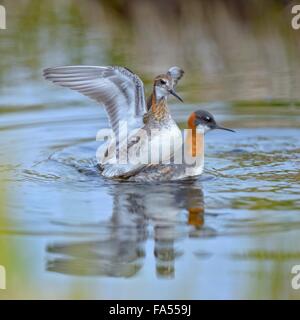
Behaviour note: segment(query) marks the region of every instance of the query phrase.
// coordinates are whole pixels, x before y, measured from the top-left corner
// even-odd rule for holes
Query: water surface
[[[142,299],[275,298],[300,298],[299,293],[291,288],[291,266],[300,263],[300,176],[299,172],[300,152],[300,112],[295,83],[289,86],[293,73],[286,73],[283,65],[272,73],[275,84],[285,83],[286,90],[279,86],[273,90],[258,81],[257,87],[235,87],[241,77],[226,70],[227,79],[215,84],[201,80],[201,66],[196,66],[194,73],[188,60],[174,58],[172,62],[186,66],[186,75],[177,90],[185,97],[185,105],[170,99],[170,108],[175,119],[183,128],[190,112],[202,108],[212,112],[221,124],[236,130],[235,134],[219,131],[209,133],[206,138],[205,173],[200,177],[185,181],[145,184],[109,181],[102,178],[95,167],[95,156],[99,143],[95,141],[97,131],[107,126],[107,120],[103,109],[88,99],[66,89],[59,88],[42,80],[42,68],[58,64],[125,64],[138,71],[143,69],[141,58],[135,60],[132,47],[124,42],[127,35],[117,36],[116,28],[121,28],[123,21],[114,20],[100,31],[94,19],[88,20],[81,6],[67,1],[59,14],[52,6],[40,7],[41,15],[36,15],[34,21],[20,11],[12,11],[11,18],[12,27],[1,35],[1,51],[6,59],[1,59],[0,146],[1,203],[0,228],[0,263],[7,268],[7,290],[0,292],[0,298],[61,298]],[[146,83],[148,93],[151,87],[150,81],[158,69],[165,72],[170,62],[150,62],[140,74]],[[23,25],[25,29],[21,36],[18,32]],[[250,88],[255,98],[249,100]],[[231,99],[226,99],[228,92],[232,93]]]

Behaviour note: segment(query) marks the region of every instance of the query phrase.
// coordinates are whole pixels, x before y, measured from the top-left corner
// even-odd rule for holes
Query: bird
[[[172,66],[174,67],[169,68],[167,72],[167,75],[171,77],[172,84],[173,90],[176,88],[178,82],[182,77],[184,74],[184,70],[176,66]],[[151,109],[152,101],[154,92],[153,94],[153,91],[149,97],[148,96],[147,103],[147,110]],[[180,98],[179,99],[180,101]]]
[[[166,181],[170,181],[186,179],[201,175],[203,173],[204,165],[204,135],[210,131],[218,129],[232,132],[236,132],[233,130],[219,125],[212,114],[205,110],[198,110],[193,112],[189,117],[187,123],[188,128],[184,139],[182,143],[182,147],[178,149],[172,158],[170,164],[151,164],[142,170],[137,174],[128,178],[129,181],[141,182]]]
[[[187,122],[188,128],[184,139],[178,126],[171,116],[167,103],[167,99],[170,94],[182,101],[181,97],[175,92],[175,88],[184,71],[178,67],[171,67],[167,73],[156,76],[154,80],[152,93],[146,102],[143,83],[139,77],[127,68],[116,66],[103,67],[93,66],[67,66],[44,69],[44,78],[61,86],[73,89],[103,104],[107,113],[112,130],[112,138],[98,149],[97,154],[98,167],[102,175],[106,178],[139,182],[165,181],[178,180],[201,175],[204,167],[204,135],[211,130],[218,129],[234,132],[234,130],[219,126],[211,113],[204,110],[197,110],[190,115]]]
[[[113,138],[97,150],[97,160],[102,176],[113,179],[127,179],[138,174],[148,166],[148,161],[155,153],[155,160],[160,163],[169,161],[177,149],[181,147],[180,143],[162,155],[159,151],[149,155],[148,151],[156,148],[167,150],[164,146],[166,140],[180,141],[181,131],[171,115],[167,104],[167,100],[170,94],[182,101],[181,97],[173,90],[185,72],[177,66],[172,67],[164,74],[157,75],[154,80],[152,93],[146,102],[143,82],[137,75],[127,68],[119,66],[80,66],[65,66],[44,69],[43,76],[55,84],[75,90],[104,105],[112,131]],[[139,158],[134,157],[138,152]],[[125,159],[124,164],[120,159]],[[148,140],[148,135],[152,136]],[[129,160],[127,155],[131,155]],[[133,157],[135,161],[130,161]]]

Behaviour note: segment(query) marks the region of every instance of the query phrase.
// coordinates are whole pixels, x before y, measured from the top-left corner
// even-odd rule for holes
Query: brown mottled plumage
[[[168,107],[165,100],[162,100],[157,103],[154,102],[152,106],[148,112],[144,115],[143,120],[144,124],[146,124],[152,120],[159,122],[160,122],[168,118],[169,114],[170,115]]]

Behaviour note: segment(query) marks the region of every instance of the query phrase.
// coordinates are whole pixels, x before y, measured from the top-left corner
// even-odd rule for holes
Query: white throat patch
[[[170,94],[169,93],[166,89],[161,87],[155,86],[155,89],[156,99],[159,100],[164,97],[166,97]]]
[[[200,133],[206,134],[204,133],[206,133],[210,130],[212,129],[206,125],[199,124],[197,127],[197,131]]]

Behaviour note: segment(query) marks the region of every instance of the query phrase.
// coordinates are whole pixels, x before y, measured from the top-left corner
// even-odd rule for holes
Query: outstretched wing
[[[182,77],[184,73],[184,70],[176,66],[171,67],[168,71],[167,74],[170,75],[173,81],[173,88],[175,88],[178,82]]]
[[[104,105],[112,128],[117,138],[119,131],[119,121],[127,121],[128,130],[139,128],[143,125],[142,118],[146,110],[144,91],[143,83],[139,77],[126,68],[115,66],[62,66],[64,67],[49,68],[44,70],[44,77],[49,80],[61,86],[75,90]]]

